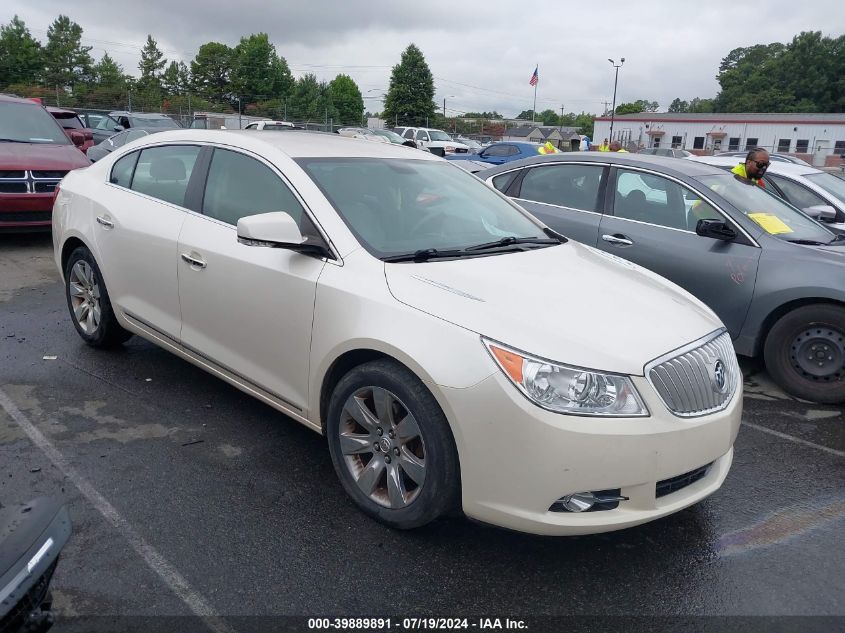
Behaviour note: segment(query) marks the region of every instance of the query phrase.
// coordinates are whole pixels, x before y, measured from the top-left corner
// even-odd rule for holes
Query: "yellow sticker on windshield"
[[[764,229],[768,233],[774,235],[790,233],[794,231],[777,216],[769,213],[759,212],[746,214],[750,218]]]

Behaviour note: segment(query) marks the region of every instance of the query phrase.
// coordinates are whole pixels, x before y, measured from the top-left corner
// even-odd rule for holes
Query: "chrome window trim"
[[[342,265],[343,260],[339,252],[298,191],[280,171],[277,167],[263,157],[245,149],[223,143],[216,143],[188,141],[172,141],[152,144],[137,148],[133,148],[115,157],[107,173],[105,184],[142,197],[146,199],[168,205],[176,209],[208,220],[237,231],[236,225],[230,224],[196,211],[177,205],[111,182],[111,174],[115,164],[124,157],[134,152],[152,148],[168,146],[193,146],[213,149],[218,148],[236,152],[257,160],[269,168],[290,190],[301,205],[303,210],[328,246],[335,259],[320,258],[331,263]]]

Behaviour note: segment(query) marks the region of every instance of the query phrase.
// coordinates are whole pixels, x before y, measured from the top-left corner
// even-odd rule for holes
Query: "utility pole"
[[[131,114],[132,110],[131,93],[131,89],[129,89],[128,92],[128,110]]]
[[[239,128],[237,129],[243,129],[242,126],[241,105],[241,99],[240,97],[236,97],[236,99],[238,103],[238,110]]]
[[[59,90],[57,83],[55,87],[56,95],[56,103],[57,107],[60,107]]]
[[[564,111],[565,107],[563,103],[561,106],[561,114],[559,122],[559,131],[563,132],[562,131],[562,124],[564,115]]]
[[[618,65],[617,65],[613,59],[608,59],[609,62],[614,66],[615,70],[615,79],[614,86],[613,101],[611,113],[611,121],[610,128],[609,141],[612,142],[613,140],[613,131],[615,112],[616,95],[617,91],[618,77],[619,68],[624,64],[625,58],[623,57]]]
[[[610,104],[610,102],[604,101],[603,101],[604,109],[604,114],[605,116],[608,112],[608,107]]]

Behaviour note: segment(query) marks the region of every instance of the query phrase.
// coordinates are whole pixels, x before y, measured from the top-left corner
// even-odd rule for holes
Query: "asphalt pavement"
[[[518,534],[453,516],[412,532],[393,532],[355,510],[336,478],[322,437],[204,372],[136,337],[118,351],[99,351],[84,345],[71,326],[61,284],[52,262],[50,235],[0,235],[0,504],[9,505],[44,493],[64,496],[75,528],[52,584],[59,616],[125,616],[204,615],[211,630],[223,630],[213,616],[264,615],[350,616],[489,615],[839,616],[832,625],[844,625],[845,419],[842,408],[801,402],[781,393],[759,369],[746,362],[745,410],[731,473],[722,489],[699,505],[644,526],[598,536],[547,538]]]

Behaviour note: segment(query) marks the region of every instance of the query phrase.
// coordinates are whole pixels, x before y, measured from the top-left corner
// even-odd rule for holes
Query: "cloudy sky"
[[[446,98],[449,116],[466,111],[495,110],[510,117],[532,106],[533,89],[528,82],[536,64],[540,64],[537,109],[602,112],[602,102],[612,99],[614,71],[607,59],[627,59],[619,74],[618,103],[640,99],[657,100],[664,111],[673,98],[714,97],[719,87],[715,79],[720,60],[733,48],[777,41],[786,42],[803,30],[820,30],[828,36],[845,34],[845,10],[842,0],[765,0],[761,2],[664,0],[586,2],[569,0],[504,1],[432,0],[421,2],[394,0],[311,0],[307,2],[244,0],[146,0],[129,2],[118,0],[4,0],[0,20],[6,24],[17,13],[38,39],[45,40],[47,27],[58,14],[65,13],[84,28],[84,42],[97,60],[107,50],[129,73],[136,74],[140,49],[150,32],[168,59],[191,61],[201,43],[217,40],[234,46],[242,35],[265,31],[297,77],[309,71],[328,81],[341,71],[353,77],[366,97],[367,110],[380,111],[379,93],[388,87],[390,70],[411,41],[421,48],[434,75],[437,103]]]

